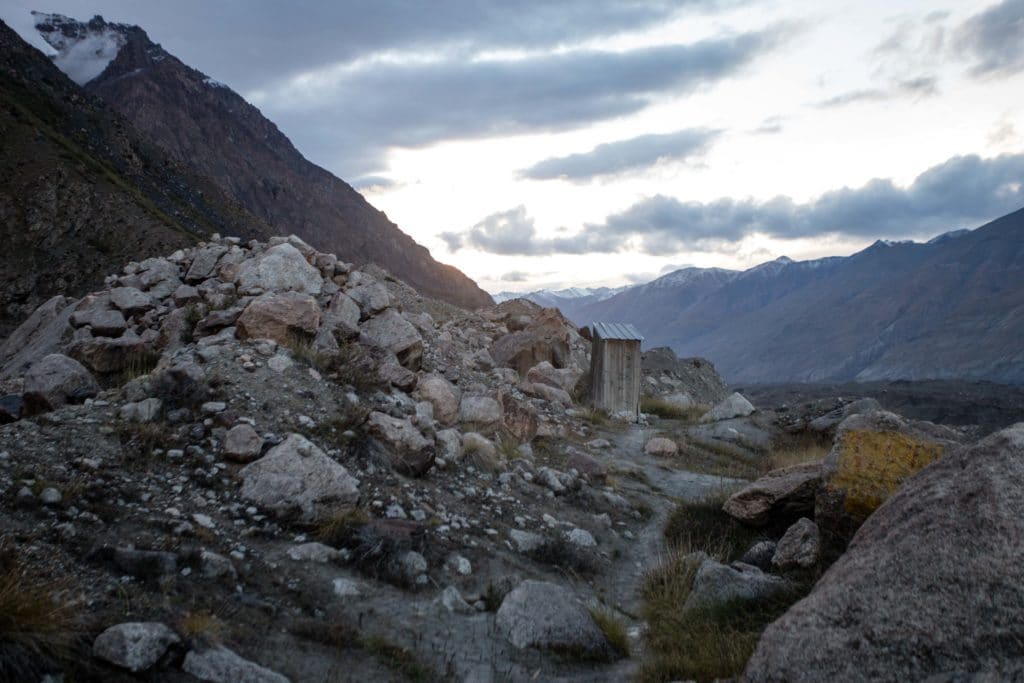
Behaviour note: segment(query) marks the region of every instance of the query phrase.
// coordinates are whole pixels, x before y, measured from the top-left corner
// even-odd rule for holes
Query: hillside
[[[86,90],[100,97],[132,121],[142,132],[200,173],[215,180],[251,212],[274,226],[276,233],[297,235],[317,247],[359,264],[376,263],[425,294],[468,308],[491,304],[490,297],[457,269],[440,263],[344,181],[305,159],[277,127],[234,91],[184,63],[153,42],[140,27],[105,22],[100,16],[85,24],[57,15],[37,15],[37,28],[54,47],[100,35],[119,44],[115,56],[98,75],[85,83]],[[344,125],[344,112],[339,112],[339,125]]]
[[[689,268],[671,273],[648,284],[633,287],[607,299],[566,311],[578,325],[604,319],[634,323],[644,332],[648,347],[668,345],[682,356],[707,356],[730,382],[800,382],[907,379],[969,379],[1024,383],[1024,352],[1019,342],[1024,329],[1024,213],[1022,209],[972,231],[951,232],[925,243],[879,241],[854,255],[799,262],[783,258],[741,272]]]
[[[4,245],[0,262],[0,338],[42,301],[56,294],[78,295],[101,284],[104,277],[125,262],[186,246],[211,233],[224,232],[247,238],[266,234],[266,226],[208,180],[182,165],[137,132],[129,122],[67,78],[42,53],[25,43],[14,31],[0,21],[0,219],[0,239]]]

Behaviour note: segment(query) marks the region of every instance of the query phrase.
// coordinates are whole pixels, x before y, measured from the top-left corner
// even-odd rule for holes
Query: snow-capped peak
[[[62,15],[32,12],[36,28],[47,43],[58,52],[51,57],[56,66],[79,85],[84,85],[101,74],[116,57],[127,40],[119,25],[107,23],[98,15],[86,24]]]

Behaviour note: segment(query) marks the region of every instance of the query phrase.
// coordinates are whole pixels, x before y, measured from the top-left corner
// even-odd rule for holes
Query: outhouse
[[[640,412],[641,364],[641,343],[644,339],[632,324],[599,322],[591,324],[591,336],[592,346],[590,367],[591,371],[591,400],[594,408],[604,410],[612,414],[626,412],[638,417]]]

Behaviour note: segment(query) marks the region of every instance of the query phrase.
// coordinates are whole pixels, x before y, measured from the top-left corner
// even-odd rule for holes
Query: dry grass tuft
[[[722,506],[728,496],[727,492],[721,491],[697,502],[680,504],[669,514],[664,531],[669,546],[683,554],[702,551],[723,562],[730,562],[740,558],[746,550],[760,538],[760,533],[744,526],[722,511]]]
[[[630,656],[630,644],[625,623],[606,608],[590,608],[590,613],[595,622],[604,635],[612,649],[619,658],[625,658]]]
[[[697,423],[700,419],[710,408],[704,405],[682,406],[659,397],[643,397],[641,401],[641,412],[667,419],[679,420],[689,424]]]
[[[820,462],[826,457],[831,449],[832,444],[830,439],[816,434],[806,432],[795,436],[782,443],[776,445],[765,461],[764,466],[765,472],[789,466],[813,462]]]
[[[10,543],[0,540],[0,680],[40,680],[44,675],[61,669],[60,662],[72,661],[78,649],[81,632],[81,612],[78,604],[62,596],[67,589],[63,583],[36,579],[19,561]]]
[[[339,507],[329,516],[320,523],[315,532],[318,539],[327,544],[336,547],[341,547],[352,538],[355,533],[369,522],[369,515],[363,508]]]
[[[227,623],[211,611],[189,611],[183,615],[178,624],[180,632],[189,638],[198,638],[213,642],[221,642],[228,633]]]

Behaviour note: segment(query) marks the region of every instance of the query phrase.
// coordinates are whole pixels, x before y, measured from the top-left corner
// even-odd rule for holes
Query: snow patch
[[[101,74],[116,56],[125,43],[125,36],[111,25],[94,28],[60,15],[33,12],[36,28],[49,45],[58,52],[52,58],[58,68],[79,85],[84,85]]]
[[[209,86],[214,88],[218,88],[229,89],[227,85],[214,79],[210,77],[203,78],[204,83]]]

